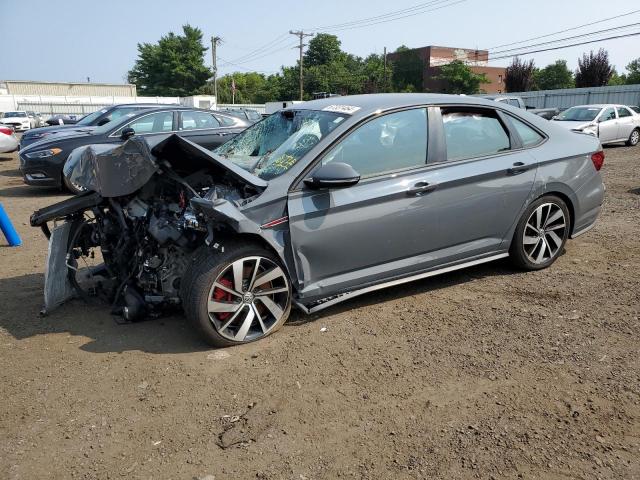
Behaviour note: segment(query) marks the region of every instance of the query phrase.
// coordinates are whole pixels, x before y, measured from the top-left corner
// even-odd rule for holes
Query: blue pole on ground
[[[6,239],[10,246],[20,246],[22,242],[17,232],[13,226],[10,220],[1,203],[0,204],[0,227]]]

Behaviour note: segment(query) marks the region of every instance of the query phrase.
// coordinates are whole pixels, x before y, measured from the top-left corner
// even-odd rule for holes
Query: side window
[[[515,118],[510,116],[510,120],[513,125],[517,131],[522,141],[524,146],[527,147],[536,145],[544,140],[544,137],[532,128],[527,125],[521,121]]]
[[[517,99],[509,99],[508,102],[508,104],[517,108],[520,108],[520,104]]]
[[[632,113],[627,109],[623,107],[617,107],[619,119],[620,118],[628,117],[632,116]]]
[[[600,116],[600,121],[602,122],[610,120],[614,120],[616,118],[615,109],[613,108],[608,108],[604,110]]]
[[[322,160],[323,165],[332,162],[341,162],[349,164],[363,177],[367,177],[409,168],[413,168],[426,165],[427,149],[427,114],[426,109],[414,109],[381,116],[364,124],[333,148]]]
[[[486,110],[443,109],[442,114],[447,150],[447,160],[452,161],[495,154],[510,149],[510,140],[505,129],[494,111]]]
[[[218,121],[212,114],[204,112],[194,111],[184,111],[181,113],[182,117],[182,123],[181,130],[205,129],[210,128],[216,128],[220,127],[220,123]]]
[[[215,116],[215,117],[220,124],[225,127],[231,126],[235,125],[235,121],[232,119],[228,117],[224,116]]]
[[[125,117],[130,117],[136,114],[140,109],[136,107],[131,107],[129,108],[118,108],[113,110],[106,118],[110,121],[116,120]]]
[[[157,133],[172,131],[173,119],[173,111],[165,111],[147,115],[146,115],[124,126],[117,132],[118,136],[124,128],[132,128],[136,134]]]

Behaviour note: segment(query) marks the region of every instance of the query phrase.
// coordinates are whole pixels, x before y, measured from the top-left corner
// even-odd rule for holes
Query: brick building
[[[488,93],[504,93],[504,76],[505,68],[488,66],[489,54],[488,50],[480,50],[433,46],[427,46],[400,53],[390,53],[387,61],[393,62],[399,60],[401,55],[413,55],[418,57],[423,64],[422,73],[422,86],[424,92],[442,92],[443,83],[436,78],[440,73],[440,67],[456,60],[461,60],[470,67],[473,72],[480,74],[484,73],[491,83],[481,85],[481,89]]]

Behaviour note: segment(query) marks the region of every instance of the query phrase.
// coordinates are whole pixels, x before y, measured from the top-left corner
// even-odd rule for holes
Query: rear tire
[[[207,248],[202,250],[195,255],[183,278],[181,286],[181,296],[185,315],[207,343],[215,347],[225,347],[253,342],[262,339],[281,328],[289,316],[291,305],[291,284],[285,269],[275,254],[256,244],[240,242],[226,245],[224,252],[217,252]]]
[[[539,270],[549,267],[562,253],[569,235],[570,225],[570,214],[567,206],[562,199],[554,195],[546,195],[531,203],[518,222],[510,248],[510,258],[517,267],[527,270]]]
[[[634,146],[638,145],[639,142],[640,144],[640,129],[637,128],[632,131],[628,140],[626,143],[627,146]]]

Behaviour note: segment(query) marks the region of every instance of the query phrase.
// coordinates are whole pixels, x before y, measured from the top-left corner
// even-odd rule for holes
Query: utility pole
[[[384,50],[384,55],[383,78],[383,92],[386,93],[387,91],[387,48],[385,45]]]
[[[217,45],[221,42],[221,38],[217,36],[211,38],[212,50],[213,74],[214,90],[215,102],[216,100],[216,107],[218,103],[217,80]]]
[[[305,37],[312,37],[314,34],[305,34],[302,30],[296,31],[290,30],[289,33],[299,37],[299,46],[294,48],[299,48],[299,65],[300,73],[299,82],[300,96],[300,100],[303,101],[303,95],[304,91],[303,84],[303,49],[307,45],[303,43]]]

